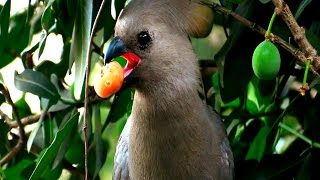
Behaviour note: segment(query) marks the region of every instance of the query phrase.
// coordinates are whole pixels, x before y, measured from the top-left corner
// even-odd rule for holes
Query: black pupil
[[[148,44],[149,43],[151,39],[148,33],[149,32],[144,31],[142,33],[141,31],[138,35],[138,40],[139,44],[143,46]]]

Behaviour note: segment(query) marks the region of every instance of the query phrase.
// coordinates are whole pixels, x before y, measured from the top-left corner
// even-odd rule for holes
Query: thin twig
[[[19,128],[19,139],[17,143],[0,161],[0,166],[1,166],[6,163],[13,159],[22,148],[24,144],[26,137],[23,125],[22,126],[21,120],[17,111],[15,104],[14,104],[8,91],[1,83],[0,86],[0,90],[4,96],[6,100],[7,103],[11,106],[13,110],[13,114],[16,119],[17,124]]]
[[[272,1],[276,8],[275,11],[278,15],[282,17],[282,18],[285,22],[290,30],[295,40],[299,47],[303,51],[306,58],[311,60],[313,67],[314,65],[315,70],[318,70],[320,67],[320,58],[317,54],[317,52],[310,43],[306,37],[304,28],[299,26],[294,17],[288,5],[282,0],[272,0]]]
[[[266,32],[266,30],[260,26],[255,23],[250,21],[247,19],[228,9],[223,7],[216,3],[212,3],[208,4],[205,5],[207,5],[217,12],[225,15],[226,16],[230,16],[241,23],[249,28],[253,31],[265,36]],[[307,61],[307,57],[305,55],[302,51],[294,47],[280,37],[272,33],[270,35],[270,40],[275,43],[280,45],[283,48],[292,54],[298,60],[300,65],[305,65]],[[310,69],[314,75],[319,76],[317,72],[318,67],[313,64],[310,68]]]
[[[87,55],[86,60],[87,58],[86,71],[85,86],[85,90],[84,115],[84,123],[83,130],[84,134],[85,154],[85,180],[89,179],[88,178],[88,144],[87,133],[88,117],[88,103],[89,99],[88,97],[89,93],[88,89],[89,90],[88,86],[89,84],[89,79],[91,63],[91,53],[92,53],[91,49],[93,42],[93,38],[96,28],[98,21],[106,1],[104,0],[103,0],[101,4],[98,12],[95,18],[93,26],[91,31],[88,48],[87,51]]]
[[[32,124],[38,121],[40,117],[40,114],[34,114],[36,115],[31,115],[21,119],[21,123],[23,126],[27,125]],[[6,125],[7,123],[10,128],[14,128],[18,127],[18,122],[10,119],[6,119]],[[2,117],[2,114],[1,115]]]

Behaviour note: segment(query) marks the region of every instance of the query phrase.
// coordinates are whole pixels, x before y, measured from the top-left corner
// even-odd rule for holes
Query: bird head
[[[210,32],[213,15],[212,10],[208,7],[204,5],[199,1],[189,0],[132,0],[123,10],[120,14],[115,25],[115,36],[111,41],[105,56],[104,63],[108,63],[116,57],[121,56],[128,61],[125,70],[125,83],[132,85],[138,89],[148,89],[151,87],[161,86],[162,83],[170,83],[174,79],[182,80],[192,76],[197,77],[196,73],[189,70],[196,65],[196,57],[192,50],[189,36],[198,37],[204,37]]]

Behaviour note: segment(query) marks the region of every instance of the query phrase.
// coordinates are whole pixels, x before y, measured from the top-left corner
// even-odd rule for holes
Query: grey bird
[[[121,134],[114,159],[113,180],[181,180],[192,179],[201,180],[212,179],[216,180],[233,179],[233,157],[222,121],[218,115],[200,98],[199,94],[203,94],[201,78],[196,56],[192,48],[190,37],[204,37],[210,32],[213,19],[213,11],[199,0],[132,0],[123,10],[117,20],[115,28],[115,36],[110,44],[105,57],[106,64],[119,55],[126,58],[128,63],[125,69],[125,84],[135,88],[132,112]]]

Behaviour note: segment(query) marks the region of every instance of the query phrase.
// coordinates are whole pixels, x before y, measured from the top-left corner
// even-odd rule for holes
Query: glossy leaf
[[[276,87],[276,81],[275,79],[271,80],[261,80],[255,76],[253,76],[253,77],[249,83],[247,88],[246,109],[250,114],[257,114],[266,113],[271,111],[274,105],[274,95]]]
[[[303,0],[300,4],[294,16],[296,20],[299,18],[305,9],[312,1],[313,0]]]
[[[1,145],[0,148],[0,156],[2,157],[7,153],[9,149],[8,150],[9,141],[8,141],[6,136],[1,135],[0,138]],[[7,124],[2,120],[0,122],[0,132],[3,134],[7,134],[9,131],[10,130]]]
[[[43,97],[49,99],[57,99],[58,95],[57,89],[54,86],[49,80],[49,79],[42,74],[42,73],[28,69],[25,70],[25,71],[20,74],[15,74],[14,81],[16,88],[24,92],[29,92],[41,97]]]
[[[56,20],[57,18],[56,24],[57,28],[57,32],[58,32],[65,38],[71,38],[74,24],[75,19],[78,8],[79,0],[55,0],[55,1],[52,5],[53,10],[55,15]]]
[[[0,52],[2,55],[3,48],[7,41],[9,28],[10,16],[11,0],[7,0],[5,4],[1,10],[0,15]]]
[[[111,106],[111,108],[107,118],[106,122],[115,122],[117,121],[130,111],[132,106],[132,97],[133,93],[132,90],[128,89],[125,89],[116,94],[115,98]]]
[[[3,94],[0,94],[0,103],[1,105],[4,101],[5,103],[5,98]]]
[[[312,156],[316,156],[315,155],[311,153],[310,152],[304,160],[303,159],[303,164],[301,166],[299,170],[296,178],[297,180],[314,179],[314,177],[312,177],[317,175],[313,175],[312,174],[313,164],[312,162],[315,157]]]
[[[52,3],[56,0],[49,0],[43,13],[41,19],[42,28],[47,31],[48,31],[53,24],[54,24],[54,15],[53,11],[51,7]]]
[[[72,39],[71,49],[69,63],[69,70],[75,62],[75,78],[75,88],[74,95],[77,100],[79,100],[83,91],[84,82],[85,78],[86,62],[87,55],[90,36],[91,31],[92,15],[92,0],[79,0],[77,11],[78,9],[73,30]]]
[[[31,115],[31,110],[25,99],[25,96],[22,96],[19,100],[15,102],[15,105],[20,118],[23,118],[29,115]]]
[[[28,23],[26,23],[27,16],[27,12],[23,12],[23,13],[13,15],[10,19],[10,24],[11,24],[9,33],[6,37],[8,41],[5,41],[1,40],[0,47],[2,45],[1,44],[5,44],[5,48],[6,50],[2,52],[0,51],[1,55],[0,68],[1,68],[7,65],[13,61],[27,46],[29,42],[30,32],[30,27]],[[30,13],[33,12],[34,8],[30,8]],[[32,28],[36,29],[36,26]],[[33,24],[36,25],[37,23]]]
[[[5,174],[7,179],[24,179],[27,177],[24,177],[23,173],[26,169],[27,170],[35,164],[31,159],[23,159],[14,166],[4,170]]]
[[[37,43],[33,46],[32,47],[27,49],[22,52],[21,53],[21,59],[24,65],[24,67],[29,68],[30,68],[30,69],[34,67],[34,64],[32,56],[34,52],[38,49],[39,45],[40,42]]]
[[[2,74],[0,72],[0,85],[4,85],[4,80]]]
[[[60,165],[54,168],[52,168],[49,166],[46,168],[42,174],[41,179],[55,180],[60,179],[62,172],[62,171],[64,168],[62,164],[60,164]]]
[[[1,166],[0,169],[0,179],[4,179],[6,177],[4,172]]]
[[[76,125],[79,117],[79,113],[75,113],[69,120],[57,133],[53,141],[50,146],[46,149],[45,149],[43,154],[40,158],[29,180],[38,179],[39,179],[44,171],[53,161],[58,150],[64,139],[71,131]]]
[[[44,50],[47,38],[48,35],[46,31],[43,31],[41,35],[41,39],[39,43],[39,51],[38,58],[39,60]]]
[[[83,158],[79,158],[79,155],[83,155],[84,153],[84,144],[81,138],[79,133],[74,133],[73,138],[67,151],[65,154],[65,159],[69,162],[73,164],[83,164],[84,161]],[[75,130],[77,130],[76,127]]]
[[[265,4],[271,1],[272,0],[259,0],[260,2]]]
[[[29,136],[27,143],[27,148],[28,152],[30,152],[32,145],[41,126],[48,111],[50,107],[54,104],[56,103],[52,100],[43,99],[42,101],[43,103],[43,109],[41,113],[41,115],[38,121],[35,126],[31,132],[31,134]]]
[[[220,78],[220,87],[221,97],[224,103],[227,103],[239,97],[242,98],[245,92],[247,84],[252,76],[251,63],[251,58],[254,48],[243,48],[243,42],[246,42],[246,46],[251,47],[258,44],[264,37],[259,36],[257,37],[245,28],[242,24],[238,23],[233,23],[230,29],[231,33],[227,40],[223,46],[220,50],[215,56],[216,64],[217,62]],[[245,1],[237,7],[236,12],[241,15],[249,19],[253,18],[254,14],[255,14],[262,4],[256,1]],[[250,35],[251,39],[246,37]]]
[[[101,133],[102,127],[100,115],[100,109],[99,105],[95,105],[92,107],[93,111],[92,120],[94,123],[94,133],[95,151],[95,170],[93,176],[94,180],[96,178],[99,172],[103,165],[104,160],[106,156],[106,155],[103,150],[101,135],[102,135],[102,131]]]
[[[267,138],[271,130],[271,127],[267,126],[263,126],[265,127],[262,127],[256,136],[251,144],[245,159],[248,160],[255,160],[260,161],[263,157],[265,152],[266,146]]]
[[[54,124],[53,120],[49,119],[51,120],[47,120],[43,121],[42,126],[42,135],[44,143],[44,146],[47,147],[49,146],[52,141],[54,137]]]
[[[77,134],[76,129],[75,127],[65,138],[61,145],[53,163],[53,168],[56,168],[61,162],[65,156],[66,153],[71,145],[71,143]],[[72,115],[72,113],[76,110],[72,110],[63,115],[65,116],[60,118],[63,118],[61,124],[60,123],[60,128],[64,126],[68,121]],[[71,163],[73,163],[72,161]]]
[[[68,105],[69,105],[76,102],[72,96],[73,95],[70,90],[70,89],[65,88],[62,83],[55,74],[52,74],[50,80],[51,78],[51,81],[57,89],[60,96],[60,100],[63,104]]]

